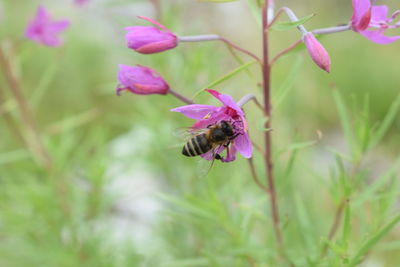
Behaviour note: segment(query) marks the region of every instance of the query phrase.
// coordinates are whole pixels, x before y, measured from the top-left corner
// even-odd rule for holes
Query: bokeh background
[[[199,160],[181,156],[182,141],[173,134],[177,129],[191,125],[191,121],[168,110],[183,104],[171,96],[140,96],[127,93],[116,97],[118,64],[141,64],[156,69],[176,91],[190,97],[198,90],[239,66],[223,43],[181,43],[176,49],[154,55],[140,55],[125,47],[124,26],[145,25],[136,15],[156,18],[179,35],[190,35],[215,33],[261,55],[260,23],[254,1],[244,0],[221,4],[184,0],[161,0],[158,10],[150,0],[90,0],[83,6],[74,5],[72,0],[54,1],[0,0],[0,44],[9,59],[54,166],[50,170],[42,167],[16,132],[24,136],[28,132],[4,75],[0,76],[0,266],[287,266],[278,260],[267,196],[252,180],[246,159],[239,158],[229,165],[216,162],[207,177],[198,178]],[[274,162],[285,247],[289,259],[296,266],[346,266],[363,245],[399,213],[399,138],[400,122],[397,112],[400,78],[398,72],[399,42],[384,46],[373,43],[351,31],[319,38],[331,55],[332,71],[329,75],[315,66],[304,48],[300,48],[284,57],[275,65],[272,73]],[[316,14],[306,25],[309,30],[347,23],[352,14],[351,1],[277,0],[276,6],[290,6],[299,17]],[[72,26],[63,34],[64,46],[57,48],[44,47],[23,38],[24,28],[41,2],[57,18],[68,18]],[[393,226],[370,248],[362,266],[397,266],[400,262],[400,227]],[[252,92],[261,100],[260,74],[256,65],[213,88],[237,98]],[[245,106],[253,141],[263,148],[263,114],[251,103]],[[271,54],[276,53],[301,37],[293,30],[271,33]],[[328,242],[328,235],[338,207],[347,200],[335,238]],[[265,182],[262,155],[255,150],[254,160],[259,178]],[[202,94],[194,100],[200,103],[217,104],[208,94]],[[380,130],[384,133],[378,144],[365,150]],[[398,1],[378,1],[390,6],[392,11],[400,7]],[[327,245],[325,258],[318,257]],[[382,131],[385,118],[388,123]],[[244,63],[251,60],[243,56]]]

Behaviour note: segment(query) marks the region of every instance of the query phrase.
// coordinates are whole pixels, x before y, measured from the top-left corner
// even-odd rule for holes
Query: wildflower
[[[316,64],[322,69],[329,73],[331,69],[330,68],[330,64],[331,64],[329,55],[325,48],[322,45],[315,37],[312,32],[307,32],[307,33],[303,35],[303,42],[304,42],[311,57]]]
[[[69,26],[69,21],[65,20],[61,20],[57,21],[51,19],[50,15],[48,14],[46,10],[43,6],[39,6],[37,10],[36,17],[30,21],[26,29],[25,34],[26,37],[33,41],[43,45],[48,46],[56,47],[62,45],[62,40],[57,36]]]
[[[243,110],[235,103],[231,96],[220,93],[214,90],[206,90],[219,100],[224,105],[220,107],[209,105],[195,104],[179,107],[173,109],[170,111],[179,112],[189,118],[197,120],[191,127],[193,130],[205,128],[208,126],[216,124],[225,121],[229,122],[233,125],[236,137],[232,140],[227,148],[226,158],[225,156],[220,159],[224,162],[229,162],[235,160],[237,150],[244,158],[251,158],[252,154],[252,146],[247,129],[247,124]],[[216,154],[222,153],[225,147],[221,146],[202,155],[201,156],[207,160],[213,160]]]
[[[178,39],[174,33],[158,22],[146,17],[139,16],[139,18],[146,20],[159,27],[159,28],[152,26],[140,26],[126,27],[125,30],[129,32],[126,35],[127,44],[128,48],[132,49],[140,53],[145,54],[149,54],[161,52],[171,49],[176,47],[178,43]]]
[[[88,0],[74,0],[74,3],[79,6],[82,6],[88,3],[90,1]]]
[[[351,26],[354,31],[359,33],[371,41],[380,44],[388,44],[400,39],[400,36],[388,36],[384,35],[385,30],[390,29],[396,28],[400,27],[400,23],[390,24],[400,13],[399,9],[396,11],[388,18],[388,7],[385,5],[375,6],[371,5],[370,0],[353,0],[353,14],[351,20]]]
[[[143,66],[139,65],[135,66],[119,65],[118,79],[120,83],[117,87],[116,91],[119,96],[121,91],[127,90],[135,94],[145,95],[152,94],[167,94],[169,90],[169,86],[161,76],[157,72],[150,68]]]

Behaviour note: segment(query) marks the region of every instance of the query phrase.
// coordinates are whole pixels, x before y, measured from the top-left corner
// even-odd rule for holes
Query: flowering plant
[[[237,151],[245,158],[251,158],[252,154],[252,145],[248,134],[248,130],[244,112],[234,101],[231,96],[217,92],[217,91],[208,89],[207,91],[220,101],[223,105],[222,107],[218,107],[209,105],[193,104],[172,109],[171,111],[178,112],[189,118],[197,120],[192,126],[193,130],[206,127],[220,123],[222,121],[227,121],[234,125],[234,134],[235,138],[229,142],[228,146],[221,146],[216,149],[216,151],[210,151],[200,156],[208,160],[214,160],[216,154],[222,153],[225,149],[227,150],[226,157],[221,158],[221,162],[229,162],[235,160],[235,155]]]

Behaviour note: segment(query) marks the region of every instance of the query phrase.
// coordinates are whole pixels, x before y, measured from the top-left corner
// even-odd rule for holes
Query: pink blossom
[[[88,3],[90,1],[88,0],[74,0],[74,3],[77,5],[82,6]]]
[[[390,24],[400,13],[400,11],[396,11],[388,18],[388,7],[385,5],[375,6],[371,5],[370,0],[353,0],[353,14],[351,19],[351,23],[352,29],[372,41],[379,44],[388,44],[400,39],[400,36],[388,36],[384,35],[385,29],[391,29],[400,27],[400,23]]]
[[[161,76],[157,72],[150,68],[141,65],[133,66],[121,65],[119,65],[118,79],[120,83],[117,87],[117,95],[120,95],[120,92],[126,90],[131,92],[131,93],[143,95],[154,94],[167,94],[169,90],[169,86]]]
[[[311,32],[308,32],[303,36],[303,40],[311,57],[316,64],[322,69],[329,73],[331,69],[330,64],[331,64],[330,57],[327,51]]]
[[[126,37],[127,43],[128,48],[132,49],[140,53],[145,54],[149,54],[161,52],[177,47],[178,41],[176,35],[171,31],[161,24],[154,20],[145,17],[139,16],[139,18],[146,20],[159,27],[159,28],[152,26],[134,26],[125,28],[128,32],[125,37]]]
[[[231,96],[220,93],[214,90],[206,90],[219,100],[224,105],[219,107],[209,105],[195,104],[179,107],[173,109],[170,111],[179,112],[189,118],[196,120],[192,127],[193,130],[199,129],[225,121],[230,122],[234,127],[235,135],[236,137],[232,140],[227,148],[226,158],[225,156],[220,159],[224,162],[229,162],[235,160],[236,156],[235,155],[237,150],[244,158],[251,158],[252,154],[252,146],[247,129],[247,124],[243,110],[237,105]],[[201,155],[204,158],[208,160],[213,160],[215,155],[222,153],[225,149],[224,145]]]
[[[43,45],[48,46],[56,47],[62,45],[62,41],[58,35],[66,29],[69,25],[69,21],[65,20],[61,20],[57,21],[52,19],[43,6],[39,6],[37,10],[36,17],[30,21],[26,29],[25,34],[26,37],[33,41]]]

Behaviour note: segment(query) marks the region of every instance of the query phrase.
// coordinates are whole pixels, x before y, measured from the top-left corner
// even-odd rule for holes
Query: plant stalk
[[[169,93],[178,99],[189,105],[194,104],[196,104],[193,101],[177,92],[171,89],[169,89]]]
[[[46,169],[51,169],[52,163],[50,156],[47,150],[41,140],[40,135],[35,122],[32,116],[32,112],[24,96],[18,80],[14,74],[11,65],[6,56],[4,52],[2,47],[0,45],[0,68],[2,68],[3,75],[9,84],[10,89],[13,96],[14,97],[21,115],[22,120],[27,128],[27,133],[26,142],[28,143],[32,153],[42,166],[43,165]]]
[[[278,205],[277,200],[277,195],[275,187],[273,170],[272,149],[271,131],[265,131],[264,135],[265,141],[265,151],[266,155],[265,159],[266,173],[266,178],[269,189],[270,206],[271,210],[274,230],[275,236],[280,254],[282,257],[283,253],[283,242],[280,227],[280,221]],[[262,9],[262,33],[263,61],[263,65],[262,70],[263,82],[264,108],[267,119],[264,126],[267,129],[271,128],[271,97],[270,93],[271,89],[270,85],[271,79],[270,77],[271,71],[269,63],[268,30],[268,15],[267,11],[268,5],[268,0],[266,0]]]

